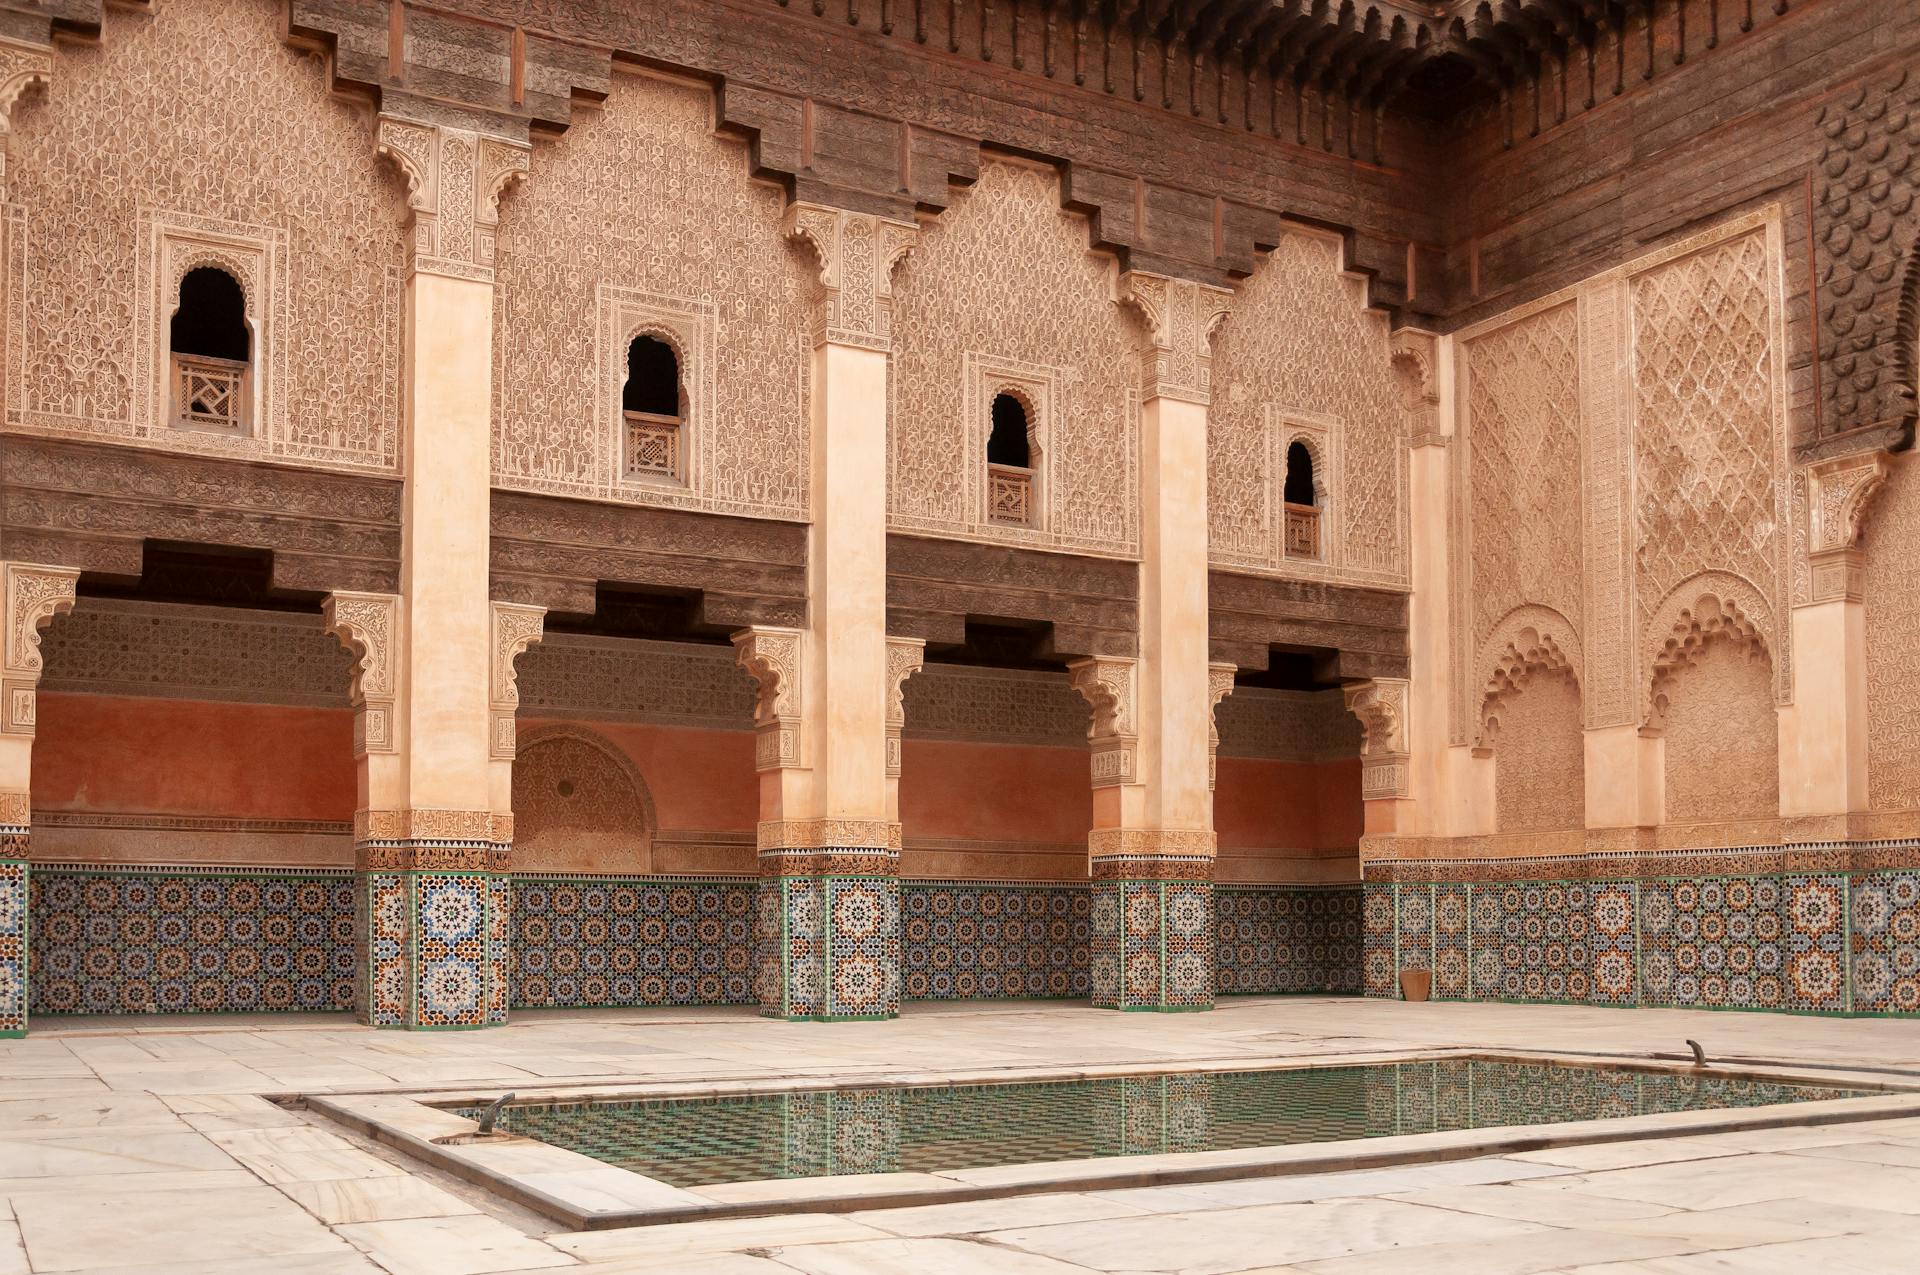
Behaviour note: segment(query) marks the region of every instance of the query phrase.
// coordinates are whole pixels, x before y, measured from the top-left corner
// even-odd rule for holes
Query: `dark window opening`
[[[633,340],[627,353],[628,375],[623,389],[622,410],[659,416],[676,417],[681,415],[679,370],[677,356],[668,344],[652,336],[642,335]]]
[[[238,282],[227,272],[215,267],[198,267],[187,272],[179,287],[179,306],[171,320],[170,348],[174,353],[246,363],[250,357],[250,335],[246,326],[244,294]]]
[[[1287,504],[1311,507],[1318,503],[1311,454],[1303,443],[1296,441],[1289,446],[1286,461],[1286,471],[1283,498]]]
[[[991,431],[987,448],[987,459],[990,464],[1026,468],[1031,468],[1031,455],[1029,439],[1029,421],[1026,407],[1014,395],[1002,393],[993,400],[991,411]]]

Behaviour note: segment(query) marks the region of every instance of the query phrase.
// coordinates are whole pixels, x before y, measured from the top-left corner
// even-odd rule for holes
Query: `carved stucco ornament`
[[[517,657],[543,638],[546,607],[497,601],[491,602],[490,683],[490,757],[496,760],[512,760],[517,754],[516,716],[520,698],[515,663]]]
[[[886,640],[886,675],[887,698],[885,756],[885,771],[888,778],[899,778],[902,767],[902,738],[905,720],[904,682],[923,667],[925,642],[921,639],[889,636]]]
[[[1072,684],[1093,709],[1087,735],[1091,745],[1091,781],[1094,788],[1113,787],[1133,783],[1137,780],[1138,706],[1137,680],[1138,661],[1132,658],[1094,657],[1073,661],[1067,665]]]
[[[501,195],[514,183],[525,178],[530,168],[530,148],[524,137],[498,136],[475,128],[427,122],[383,111],[376,123],[376,151],[397,165],[407,180],[412,270],[456,278],[492,282]],[[476,116],[469,124],[489,122]]]
[[[803,766],[801,725],[804,705],[801,668],[805,638],[802,630],[756,625],[732,634],[738,664],[755,681],[756,771],[764,772]]]
[[[1410,795],[1410,772],[1407,722],[1410,682],[1405,679],[1376,678],[1342,687],[1346,706],[1361,721],[1363,736],[1362,759],[1362,795],[1365,800],[1405,798]]]
[[[52,72],[52,49],[46,46],[0,37],[0,201],[7,196],[6,175],[7,144],[9,139],[11,110],[23,94],[33,85],[50,85]]]
[[[355,657],[349,698],[355,710],[354,751],[356,758],[398,752],[395,730],[398,678],[400,600],[396,595],[337,591],[327,596],[323,609],[325,628],[339,638]]]
[[[0,648],[0,734],[31,737],[35,732],[37,688],[44,668],[40,647],[42,631],[59,615],[70,613],[75,605],[78,569],[6,562],[0,570],[0,601],[4,601],[4,638]]]
[[[811,246],[820,266],[813,321],[814,344],[840,344],[884,352],[890,348],[892,320],[892,271],[917,242],[918,228],[906,222],[797,201],[785,210],[782,227],[785,236]]]
[[[1234,678],[1237,671],[1237,665],[1224,662],[1215,662],[1208,664],[1209,739],[1208,762],[1210,792],[1215,789],[1217,777],[1217,755],[1220,742],[1217,709],[1221,701],[1235,690]]]
[[[1147,338],[1140,351],[1141,393],[1147,399],[1162,397],[1205,406],[1211,399],[1211,340],[1231,310],[1233,293],[1221,287],[1140,271],[1129,271],[1120,277],[1120,298],[1144,316]]]
[[[1862,599],[1864,562],[1858,542],[1873,498],[1887,480],[1890,458],[1885,451],[1836,458],[1809,466],[1806,471],[1808,529],[1806,539],[1809,601],[1821,602],[1839,599],[1858,601]]]

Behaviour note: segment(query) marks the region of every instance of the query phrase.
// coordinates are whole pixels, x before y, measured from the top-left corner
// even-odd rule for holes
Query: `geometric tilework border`
[[[1364,991],[1372,997],[1398,996],[1397,971],[1414,967],[1433,970],[1433,998],[1864,1015],[1920,1015],[1920,869],[1655,879],[1365,883],[1362,917]]]
[[[28,1017],[29,903],[28,865],[24,860],[0,859],[0,1039],[25,1035]]]
[[[340,1011],[353,1007],[352,873],[344,870],[234,870],[73,868],[33,865],[28,886],[30,1001],[34,1014],[105,1014]]]

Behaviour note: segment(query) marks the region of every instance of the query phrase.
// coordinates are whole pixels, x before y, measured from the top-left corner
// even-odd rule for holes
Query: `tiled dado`
[[[518,874],[513,879],[511,1002],[515,1008],[755,1004],[755,882],[753,878],[709,879],[600,877]]]
[[[901,997],[901,915],[897,852],[870,848],[826,848],[800,851],[762,851],[755,924],[757,946],[756,997],[765,1016],[793,1019],[871,1019],[897,1016]]]
[[[5,876],[28,896],[31,1010],[37,1014],[121,1014],[347,1010],[353,1007],[353,874],[347,870],[286,869],[99,868],[42,864]],[[0,951],[21,922],[0,903]]]
[[[1091,995],[1095,1006],[1125,1010],[1197,1010],[1210,1008],[1214,1000],[1216,945],[1212,882],[1201,880],[1119,880],[1096,880],[1092,887],[1091,930]]]
[[[906,999],[950,999],[1086,997],[1091,994],[1090,968],[1092,895],[1088,882],[1020,884],[953,881],[905,881],[901,883],[903,976]]]
[[[1213,890],[1217,941],[1216,974],[1218,995],[1360,994],[1362,979],[1362,892],[1360,886],[1245,886],[1216,884]]]
[[[506,1021],[509,954],[506,918],[511,908],[511,882],[505,875],[481,871],[361,871],[355,886],[357,968],[360,980],[356,1008],[362,1021],[372,1026],[426,1029],[471,1029]]]
[[[1364,887],[1363,962],[1366,995],[1397,996],[1399,970],[1431,969],[1435,998],[1849,1013],[1920,1013],[1920,868],[1852,873],[1814,872],[1691,878],[1452,883],[1370,882]]]
[[[0,858],[0,1038],[22,1036],[26,1031],[28,1008],[28,868],[24,859]]]

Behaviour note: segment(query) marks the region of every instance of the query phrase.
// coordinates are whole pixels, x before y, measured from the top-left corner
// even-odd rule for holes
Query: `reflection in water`
[[[1460,1129],[1529,1125],[1860,1096],[1860,1090],[1595,1066],[1444,1060],[1431,1062],[992,1085],[857,1089],[704,1099],[520,1105],[505,1109],[498,1127],[680,1186],[769,1179],[907,1171],[926,1172],[1072,1159],[1273,1146]]]

